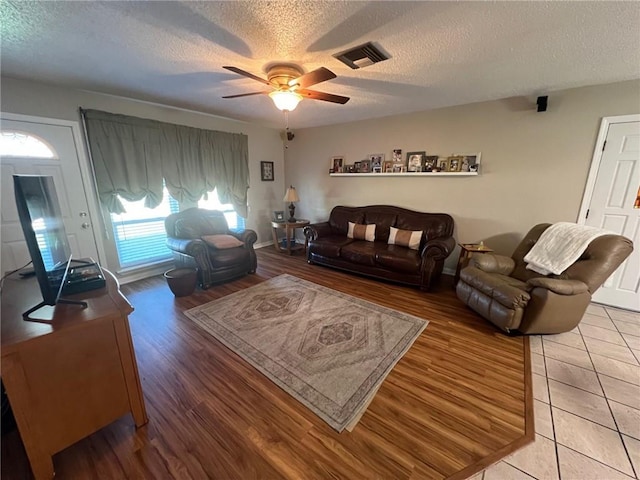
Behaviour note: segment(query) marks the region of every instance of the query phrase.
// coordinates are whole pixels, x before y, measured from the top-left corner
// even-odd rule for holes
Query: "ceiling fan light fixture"
[[[298,104],[303,98],[300,94],[290,91],[282,91],[280,90],[269,93],[270,98],[272,99],[275,105],[279,110],[284,111],[292,111],[296,108]]]

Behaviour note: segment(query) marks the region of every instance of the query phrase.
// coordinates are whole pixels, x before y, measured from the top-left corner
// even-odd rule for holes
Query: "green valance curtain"
[[[122,213],[124,209],[117,195],[131,201],[145,199],[145,205],[152,209],[162,202],[163,178],[170,194],[180,202],[185,200],[196,201],[208,192],[217,189],[219,200],[223,203],[231,203],[238,215],[247,218],[247,192],[249,185],[248,154],[248,139],[246,135],[201,129],[94,110],[83,110],[89,146],[94,166],[98,193],[101,201],[111,213]]]

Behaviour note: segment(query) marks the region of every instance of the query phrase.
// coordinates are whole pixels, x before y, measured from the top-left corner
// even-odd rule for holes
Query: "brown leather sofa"
[[[531,229],[510,257],[487,253],[473,257],[469,265],[460,272],[460,280],[456,286],[456,292],[459,299],[476,312],[506,332],[533,334],[555,334],[569,331],[575,328],[581,320],[591,300],[592,295],[634,250],[632,241],[620,235],[604,235],[593,240],[579,259],[559,275],[544,276],[527,269],[523,259],[543,232],[551,224],[539,224]]]
[[[308,243],[307,254],[308,263],[323,265],[382,279],[419,287],[427,291],[441,275],[444,261],[451,253],[456,245],[452,236],[454,225],[453,218],[446,214],[435,214],[418,212],[394,206],[377,205],[375,206],[356,207],[336,206],[331,212],[328,221],[307,226],[304,231]],[[391,226],[402,230],[423,231],[419,248],[414,250],[404,246],[387,244]],[[355,240],[347,237],[349,221],[356,224],[375,224],[375,241]]]
[[[172,252],[177,267],[196,267],[198,271],[198,278],[200,286],[204,289],[208,288],[213,284],[225,282],[250,273],[254,273],[257,267],[257,260],[253,245],[257,239],[256,232],[248,229],[241,232],[230,231],[223,212],[196,208],[191,208],[168,216],[165,220],[165,227],[167,235],[167,246]],[[208,244],[203,238],[210,235],[229,235],[239,240],[243,245],[232,248],[217,248]]]

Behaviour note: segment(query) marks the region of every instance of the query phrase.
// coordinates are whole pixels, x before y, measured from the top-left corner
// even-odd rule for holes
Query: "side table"
[[[310,224],[310,220],[299,219],[294,222],[283,221],[283,222],[271,221],[274,245],[277,251],[282,252],[287,252],[290,256],[294,251],[305,250],[306,252],[306,240],[304,244],[292,244],[291,240],[292,232],[295,236],[295,230],[306,226]],[[281,247],[279,243],[277,233],[278,229],[284,229],[286,237],[286,248]]]
[[[463,267],[467,265],[473,254],[474,253],[490,253],[494,251],[494,250],[487,247],[482,244],[458,244],[461,248],[454,279],[454,289],[457,284],[459,280],[460,276],[460,272]]]

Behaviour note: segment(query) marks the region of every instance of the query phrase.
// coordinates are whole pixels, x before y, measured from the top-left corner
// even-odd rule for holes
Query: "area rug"
[[[384,379],[428,324],[426,320],[374,304],[293,276],[286,274],[187,311],[186,315],[234,352],[243,358],[338,431],[351,430],[365,411]]]

